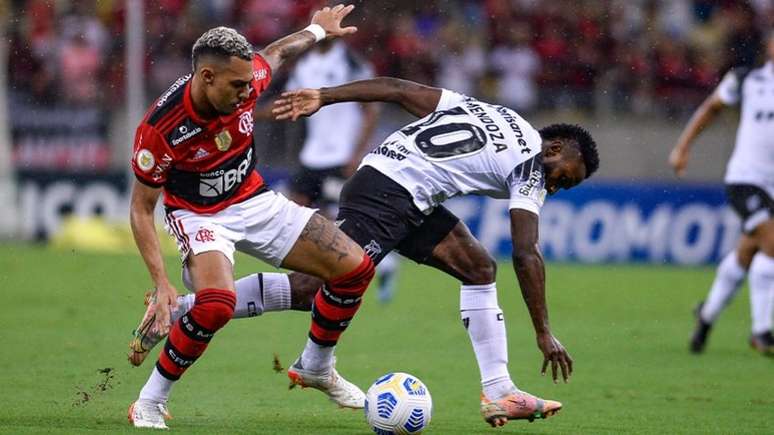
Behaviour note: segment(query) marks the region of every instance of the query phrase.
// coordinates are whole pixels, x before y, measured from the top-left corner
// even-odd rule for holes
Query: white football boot
[[[312,372],[304,369],[301,364],[301,358],[299,357],[288,370],[287,374],[290,380],[290,384],[289,388],[294,388],[297,384],[303,388],[311,388],[318,389],[329,397],[329,399],[341,407],[357,409],[362,409],[365,405],[365,395],[360,388],[348,381],[338,374],[335,368],[335,359],[329,370],[324,372]]]
[[[167,409],[166,404],[149,400],[138,399],[130,405],[128,412],[128,418],[130,423],[135,427],[139,428],[168,429],[165,420],[172,418]]]

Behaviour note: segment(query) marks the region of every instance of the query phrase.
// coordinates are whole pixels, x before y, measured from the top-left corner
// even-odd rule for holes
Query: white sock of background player
[[[491,400],[497,400],[511,393],[518,391],[511,379],[507,368],[508,360],[506,331],[503,313],[498,304],[496,287],[495,283],[483,285],[462,285],[460,295],[460,309],[462,320],[470,338],[479,367],[484,395]]]
[[[749,272],[750,296],[752,323],[752,334],[760,334],[772,330],[772,311],[774,308],[774,258],[767,256],[762,252],[758,252],[753,258]]]
[[[721,312],[736,294],[740,288],[744,280],[747,271],[739,264],[736,250],[733,250],[725,256],[718,266],[716,271],[716,275],[710,291],[701,309],[700,316],[703,322],[710,324],[714,323]]]
[[[381,302],[387,302],[391,300],[394,295],[397,278],[397,272],[400,260],[396,252],[390,252],[383,258],[377,267],[378,280],[379,284],[378,291],[378,297]]]
[[[287,274],[281,273],[257,273],[240,278],[235,282],[237,298],[233,318],[241,318],[257,316],[265,312],[289,310],[291,305],[290,283]],[[190,310],[195,300],[195,293],[178,296],[179,307],[172,315],[172,322]],[[184,271],[183,281],[187,288],[192,289],[189,277]]]

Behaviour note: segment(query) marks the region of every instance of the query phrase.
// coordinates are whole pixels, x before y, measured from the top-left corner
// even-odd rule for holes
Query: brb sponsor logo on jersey
[[[203,197],[212,198],[221,196],[229,192],[243,180],[248,174],[248,170],[251,166],[253,151],[251,147],[246,154],[245,158],[240,162],[236,168],[226,170],[222,169],[200,174],[199,194]]]

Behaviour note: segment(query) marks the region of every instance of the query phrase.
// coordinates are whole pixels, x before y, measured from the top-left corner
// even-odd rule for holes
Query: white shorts
[[[247,200],[230,206],[214,214],[204,215],[182,209],[175,210],[166,214],[165,228],[176,239],[181,258],[184,263],[190,253],[197,254],[210,251],[222,252],[233,265],[235,249],[278,267],[291,249],[316,210],[298,205],[281,194],[269,190]]]

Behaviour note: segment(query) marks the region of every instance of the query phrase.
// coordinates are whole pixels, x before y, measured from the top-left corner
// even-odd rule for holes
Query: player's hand
[[[285,120],[290,119],[295,122],[300,116],[310,116],[320,109],[321,105],[320,91],[316,89],[302,89],[297,91],[284,92],[274,103],[274,107],[272,113],[276,120]]]
[[[340,4],[332,8],[326,7],[314,13],[310,24],[319,24],[326,32],[326,38],[339,37],[354,33],[358,30],[356,26],[341,27],[342,20],[354,9],[354,5],[345,6]]]
[[[177,301],[177,290],[169,283],[158,286],[153,296],[156,302],[155,319],[154,323],[151,328],[151,331],[161,335],[165,335],[169,333],[171,314],[171,310],[176,309],[178,304]]]
[[[573,368],[573,361],[569,354],[559,341],[550,333],[537,335],[537,342],[539,349],[544,353],[544,359],[541,371],[541,375],[545,375],[549,362],[551,365],[552,377],[555,384],[558,379],[558,369],[561,369],[562,377],[565,383],[569,381]]]
[[[688,162],[688,151],[684,149],[679,147],[675,147],[671,152],[668,160],[670,165],[673,169],[675,173],[678,177],[682,177],[684,175]]]

